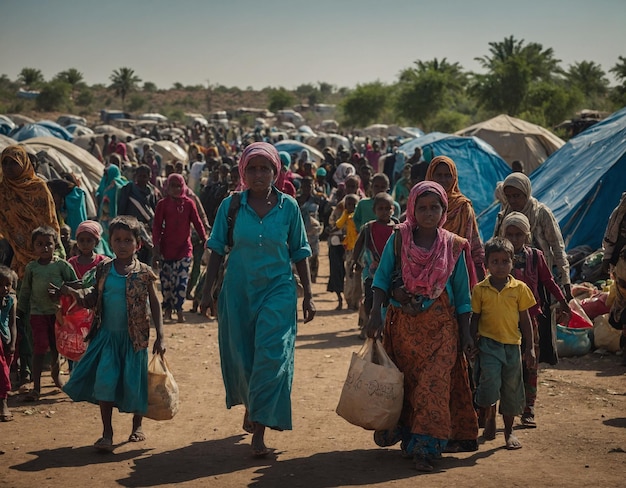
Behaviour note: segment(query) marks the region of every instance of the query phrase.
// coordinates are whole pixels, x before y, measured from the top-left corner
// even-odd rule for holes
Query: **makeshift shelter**
[[[72,143],[51,137],[42,137],[28,140],[25,144],[27,146],[32,146],[36,145],[45,148],[53,148],[58,152],[64,155],[68,160],[72,162],[72,172],[78,177],[81,184],[87,192],[95,192],[103,174],[104,168],[103,164],[99,161],[87,151]]]
[[[0,115],[0,135],[5,135],[5,136],[12,132],[16,127],[16,125],[8,116]]]
[[[513,161],[518,160],[524,162],[526,174],[530,174],[553,153],[566,143],[561,139],[543,127],[506,115],[501,115],[458,131],[454,135],[465,136],[473,136],[478,137],[492,146],[496,151],[510,166]]]
[[[48,120],[41,120],[35,123],[46,128],[56,137],[71,142],[73,139],[73,135],[62,126],[55,122]]]
[[[274,145],[278,152],[285,151],[291,155],[295,153],[300,154],[302,150],[308,150],[311,159],[318,167],[323,160],[324,162],[324,157],[322,153],[317,149],[305,143],[294,140],[284,140],[276,143]]]
[[[586,130],[570,140],[547,160],[530,176],[533,196],[550,208],[554,214],[560,226],[567,250],[583,244],[596,248],[600,247],[610,214],[617,205],[623,192],[626,191],[626,107]],[[500,205],[495,205],[477,219],[484,238],[492,235]]]
[[[14,145],[17,144],[17,141],[5,135],[0,134],[0,153],[5,148],[10,145]]]
[[[367,127],[359,131],[362,136],[375,137],[400,137],[404,138],[411,137],[415,137],[415,133],[414,130],[406,130],[403,128],[396,125],[375,124]]]
[[[56,137],[54,133],[51,130],[44,126],[35,123],[33,124],[27,124],[21,127],[17,128],[9,134],[9,136],[19,142],[38,137]]]
[[[24,115],[18,114],[5,114],[17,125],[27,124],[31,124],[35,123],[35,120],[31,118]]]
[[[494,190],[498,181],[502,181],[512,170],[506,163],[495,151],[490,145],[475,137],[462,137],[449,134],[434,132],[418,138],[413,139],[398,148],[409,156],[414,153],[415,147],[419,146],[423,152],[428,148],[432,151],[433,156],[444,155],[453,159],[457,167],[459,179],[459,185],[461,192],[471,199],[476,214],[478,215],[492,203]]]
[[[186,164],[189,162],[188,153],[176,143],[167,140],[157,141],[147,138],[140,138],[130,142],[130,146],[134,149],[132,150],[138,149],[141,155],[143,152],[143,146],[146,145],[150,146],[161,158],[163,167],[168,163],[173,163],[179,160]]]

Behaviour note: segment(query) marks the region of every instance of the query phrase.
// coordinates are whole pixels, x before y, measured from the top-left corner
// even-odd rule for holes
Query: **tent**
[[[5,148],[10,145],[14,145],[18,142],[7,136],[0,134],[0,153]]]
[[[283,140],[276,143],[274,145],[277,151],[285,151],[291,155],[295,153],[300,154],[302,150],[306,150],[309,152],[310,158],[318,167],[324,159],[324,155],[317,149],[305,143],[294,140],[287,140]]]
[[[87,151],[72,143],[59,139],[51,137],[32,138],[24,143],[28,146],[36,146],[43,148],[52,148],[60,153],[72,163],[71,170],[79,179],[85,190],[89,192],[95,192],[103,174],[104,168],[103,164],[99,161]]]
[[[516,160],[524,161],[526,173],[530,174],[553,153],[565,144],[565,142],[543,127],[502,114],[498,116],[458,131],[454,134],[461,136],[476,136],[490,144],[509,165]]]
[[[48,120],[41,120],[35,123],[48,129],[55,137],[66,140],[71,142],[73,139],[73,135],[69,132],[62,126],[55,122]]]
[[[9,136],[19,142],[28,140],[29,139],[37,137],[56,137],[54,133],[46,127],[35,123],[33,124],[27,124],[15,130],[9,134]]]
[[[362,136],[375,137],[401,137],[405,138],[408,137],[416,137],[414,130],[407,130],[396,125],[377,124],[373,124],[359,131]]]
[[[554,214],[560,226],[567,250],[583,244],[595,248],[600,247],[610,214],[619,202],[622,192],[626,191],[626,107],[586,130],[573,138],[547,160],[530,176],[533,196],[549,207]],[[495,206],[478,219],[482,236],[492,236],[499,205]]]
[[[188,153],[176,143],[167,140],[155,141],[149,138],[139,138],[141,139],[136,139],[130,142],[130,146],[134,149],[132,150],[138,149],[140,154],[142,154],[144,145],[150,146],[162,159],[162,164],[163,168],[167,163],[173,163],[178,160],[182,161],[186,165],[189,161]]]
[[[3,115],[0,115],[0,135],[7,135],[11,132],[16,128],[16,124],[8,117]]]
[[[498,181],[502,181],[511,171],[505,161],[497,154],[493,148],[483,141],[475,137],[461,137],[449,134],[434,132],[411,140],[398,148],[409,156],[414,153],[415,147],[419,146],[423,151],[427,148],[431,149],[434,156],[445,155],[453,159],[457,167],[459,179],[459,185],[461,192],[471,199],[477,216],[492,203],[494,190]]]

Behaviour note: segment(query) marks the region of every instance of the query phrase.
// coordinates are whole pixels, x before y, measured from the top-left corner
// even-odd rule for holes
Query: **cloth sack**
[[[388,356],[379,340],[368,338],[358,353],[353,353],[347,377],[342,390],[336,412],[347,421],[368,430],[388,430],[396,427],[402,410],[404,389],[404,375]]]
[[[66,358],[73,361],[78,361],[82,356],[86,349],[86,344],[85,339],[87,336],[94,318],[94,314],[93,310],[86,309],[77,304],[76,300],[72,297],[63,295],[60,299],[60,309],[56,312],[55,331],[56,346],[59,353]]]
[[[145,417],[158,421],[163,420],[170,420],[175,416],[179,409],[179,391],[178,386],[168,366],[166,359],[161,354],[154,354],[150,360],[148,366],[148,408]]]
[[[611,326],[608,320],[609,316],[608,314],[604,314],[595,318],[594,321],[593,333],[594,345],[597,348],[602,348],[614,353],[620,351],[620,338],[623,332]]]

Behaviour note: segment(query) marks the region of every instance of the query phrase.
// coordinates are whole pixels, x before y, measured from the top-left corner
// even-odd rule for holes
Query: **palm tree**
[[[609,83],[601,66],[592,61],[582,61],[570,66],[566,76],[567,80],[573,85],[578,87],[586,97],[592,97],[596,95],[606,95]]]
[[[114,71],[110,77],[112,83],[109,88],[114,89],[116,95],[122,99],[122,106],[124,107],[126,96],[131,92],[137,89],[137,85],[142,81],[134,72],[131,68],[126,67],[122,67]]]
[[[30,88],[36,85],[44,82],[44,77],[41,70],[33,68],[23,68],[20,72],[18,76],[18,80],[24,85]]]
[[[69,68],[69,69],[61,72],[57,74],[56,78],[69,84],[72,88],[72,98],[74,97],[74,93],[78,85],[83,82],[83,74],[74,68]]]

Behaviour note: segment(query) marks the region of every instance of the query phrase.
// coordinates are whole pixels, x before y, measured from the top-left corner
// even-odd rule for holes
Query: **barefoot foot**
[[[505,440],[506,442],[505,446],[507,450],[516,450],[522,448],[522,445],[518,438],[513,434],[512,433],[508,435]]]

